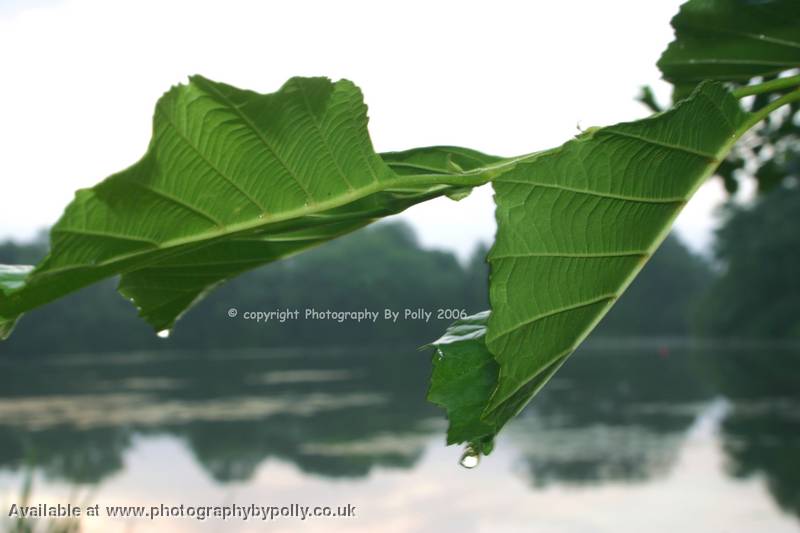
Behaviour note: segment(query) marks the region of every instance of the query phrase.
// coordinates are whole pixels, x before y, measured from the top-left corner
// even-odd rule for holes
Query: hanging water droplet
[[[474,449],[472,445],[466,447],[466,448],[460,459],[459,464],[463,467],[469,469],[475,468],[479,464],[480,460],[480,453]]]
[[[170,334],[170,330],[169,329],[165,329],[158,332],[157,331],[157,336],[160,338],[164,338],[164,339],[168,338]]]

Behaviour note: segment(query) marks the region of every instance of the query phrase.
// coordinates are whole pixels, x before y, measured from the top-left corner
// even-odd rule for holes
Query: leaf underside
[[[374,152],[367,130],[367,114],[360,90],[348,80],[332,83],[324,78],[292,78],[276,93],[263,95],[193,76],[188,84],[174,87],[157,102],[151,144],[142,160],[90,189],[80,190],[51,232],[51,253],[22,284],[0,294],[0,336],[7,337],[16,319],[26,311],[109,276],[120,274],[119,291],[139,308],[140,315],[157,330],[170,329],[181,314],[216,285],[243,272],[342,235],[419,202],[444,194],[462,196],[465,188],[442,184],[412,185],[400,183],[401,178],[418,174],[443,175],[460,173],[498,159],[475,151],[442,146],[380,155]]]
[[[488,440],[539,391],[615,302],[667,234],[675,217],[700,184],[710,175],[738,135],[737,131],[748,118],[732,95],[718,83],[703,83],[692,96],[667,112],[649,118],[594,130],[555,149],[527,158],[493,179],[497,209],[498,234],[488,257],[491,265],[490,296],[492,311],[454,324],[444,337],[433,344],[437,353],[429,399],[446,407],[450,421],[449,442],[469,442],[475,447]]]

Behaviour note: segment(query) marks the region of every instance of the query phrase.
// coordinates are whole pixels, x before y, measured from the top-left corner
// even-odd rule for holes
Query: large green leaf
[[[737,99],[717,82],[702,83],[690,97],[666,112],[641,120],[592,130],[558,148],[519,159],[493,177],[497,207],[498,235],[489,256],[491,266],[490,295],[492,310],[454,323],[442,338],[431,344],[436,349],[429,399],[446,408],[449,420],[448,443],[468,442],[473,453],[487,453],[494,436],[541,389],[603,317],[664,239],[678,213],[755,118],[741,109]]]
[[[800,67],[800,3],[796,0],[690,0],[684,4],[672,21],[676,37],[658,61],[658,65],[666,79],[676,85],[678,97],[684,96],[691,87],[704,80],[736,81],[745,82],[753,77],[774,74],[790,69]]]
[[[540,386],[540,380],[571,354],[618,298],[664,238],[682,207],[714,169],[749,123],[750,116],[741,110],[737,100],[718,83],[704,83],[688,98],[669,111],[646,119],[593,130],[556,149],[536,155],[493,179],[497,205],[498,235],[489,256],[491,266],[490,297],[492,310],[485,342],[500,366],[498,385],[482,416],[485,422],[499,426],[523,407]]]
[[[263,95],[194,76],[188,84],[174,87],[157,102],[151,144],[141,161],[92,188],[79,191],[51,232],[51,253],[24,282],[0,293],[0,335],[6,336],[19,314],[106,277],[121,274],[120,291],[137,305],[142,316],[158,330],[170,328],[181,314],[214,285],[242,272],[346,233],[421,201],[444,194],[460,197],[466,192],[463,179],[451,186],[446,177],[498,160],[470,150],[440,146],[380,156],[374,152],[368,133],[366,110],[360,91],[349,80],[333,83],[323,78],[293,78],[276,93]]]

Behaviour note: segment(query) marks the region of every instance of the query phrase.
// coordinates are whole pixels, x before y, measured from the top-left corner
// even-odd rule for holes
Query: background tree
[[[788,182],[756,198],[752,205],[740,206],[731,203],[726,207],[725,222],[717,233],[714,255],[722,266],[722,272],[713,285],[704,303],[699,322],[703,333],[714,336],[792,338],[800,337],[800,279],[798,275],[800,263],[800,234],[797,230],[800,225],[800,188]]]

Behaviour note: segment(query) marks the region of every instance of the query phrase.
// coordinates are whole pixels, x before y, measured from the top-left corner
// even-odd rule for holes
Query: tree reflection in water
[[[141,353],[54,357],[36,361],[0,360],[0,469],[20,471],[32,460],[49,477],[79,484],[95,484],[124,469],[124,457],[137,437],[167,434],[184,441],[196,460],[217,483],[249,480],[262,462],[273,457],[290,462],[309,475],[332,478],[367,476],[376,466],[412,469],[432,440],[444,440],[444,415],[424,401],[430,355],[411,348],[386,352],[373,349],[341,350],[284,350],[193,353]],[[661,351],[651,348],[613,350],[584,349],[571,360],[504,435],[500,444],[518,452],[518,463],[534,488],[554,484],[600,484],[611,481],[639,482],[666,474],[674,463],[687,431],[705,404],[722,395],[731,405],[720,431],[732,476],[763,475],[775,500],[786,510],[800,516],[800,473],[795,462],[800,453],[800,355],[786,352],[772,356],[746,351]],[[491,468],[491,456],[482,468]]]

